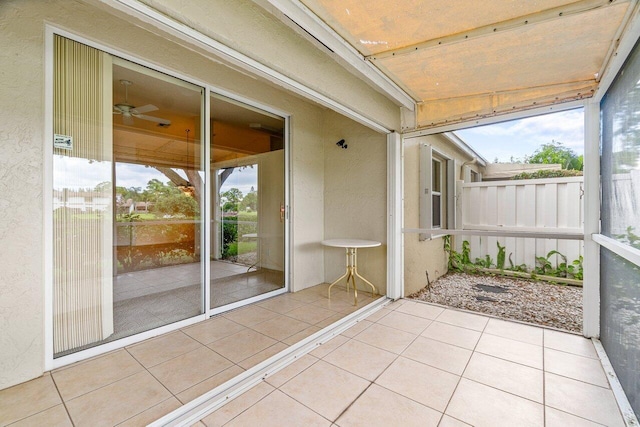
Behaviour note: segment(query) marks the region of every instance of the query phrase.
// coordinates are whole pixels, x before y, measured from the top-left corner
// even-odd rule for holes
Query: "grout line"
[[[75,424],[67,406],[65,399],[62,396],[59,389],[57,384],[52,374],[50,374],[51,379],[54,385],[62,403],[63,407],[64,407],[68,417],[73,426],[75,426]]]

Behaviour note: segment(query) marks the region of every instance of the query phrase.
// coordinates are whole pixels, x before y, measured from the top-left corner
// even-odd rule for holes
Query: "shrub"
[[[514,176],[510,179],[515,180],[538,179],[551,178],[566,177],[583,176],[583,172],[578,170],[567,170],[562,169],[558,170],[541,170],[533,172],[524,172]]]

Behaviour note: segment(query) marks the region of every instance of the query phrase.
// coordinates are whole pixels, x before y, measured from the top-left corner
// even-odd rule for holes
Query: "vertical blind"
[[[111,60],[109,54],[56,35],[54,57],[54,133],[73,138],[69,148],[54,148],[54,211],[53,215],[54,259],[53,295],[54,299],[54,353],[59,353],[101,340],[113,333],[112,289],[113,285],[112,237],[112,206],[113,194],[111,172],[112,165]]]

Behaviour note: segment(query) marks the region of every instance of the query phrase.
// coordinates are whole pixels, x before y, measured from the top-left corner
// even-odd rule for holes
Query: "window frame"
[[[448,156],[435,149],[429,144],[424,143],[420,145],[419,190],[419,228],[424,229],[438,230],[440,229],[455,228],[455,220],[456,216],[455,205],[455,178],[456,162]],[[440,195],[440,224],[434,227],[433,218],[433,196]],[[440,166],[439,191],[434,191],[434,162],[439,162]],[[446,235],[445,233],[441,234],[419,233],[419,241],[431,240]]]

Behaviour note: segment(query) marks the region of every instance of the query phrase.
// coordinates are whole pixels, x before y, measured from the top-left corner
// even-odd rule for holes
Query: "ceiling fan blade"
[[[122,114],[122,112],[118,109],[114,107],[113,114]]]
[[[148,104],[143,106],[132,109],[131,112],[134,114],[143,114],[149,112],[158,110],[158,106],[157,108],[156,106],[151,104]]]
[[[123,115],[123,124],[128,125],[130,126],[134,124],[134,121],[131,115]]]
[[[133,114],[134,116],[135,117],[140,119],[154,122],[166,125],[170,125],[171,121],[169,120],[157,117],[140,114]]]

